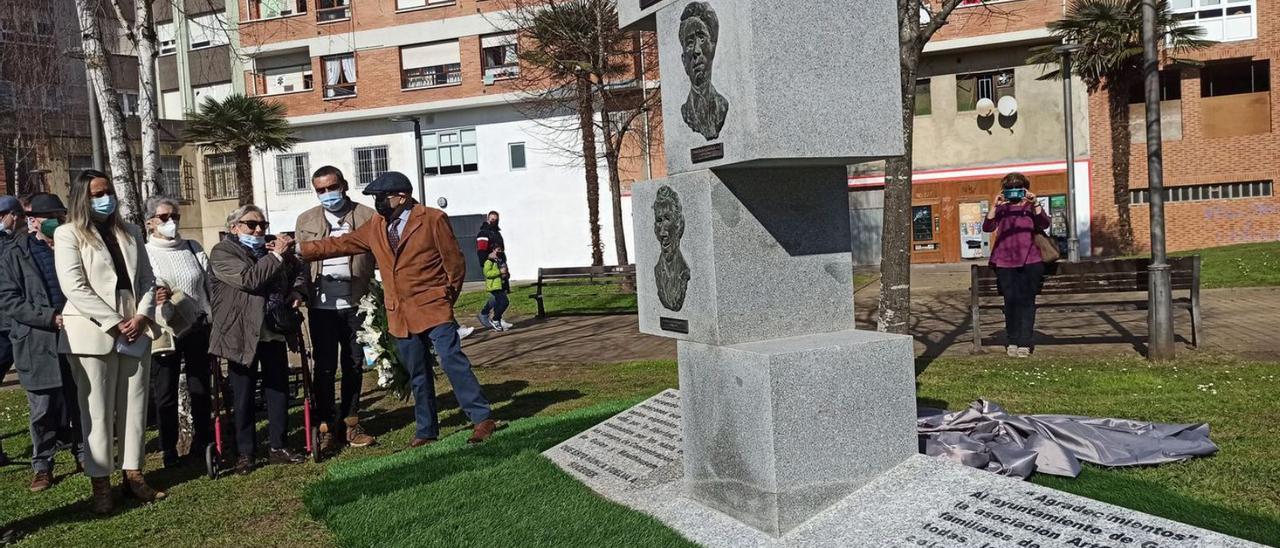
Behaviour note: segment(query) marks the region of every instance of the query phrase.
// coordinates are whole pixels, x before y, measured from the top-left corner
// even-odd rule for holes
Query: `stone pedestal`
[[[916,453],[913,347],[910,337],[861,331],[843,331],[725,346],[717,346],[685,341],[678,342],[684,442],[686,492],[694,499],[771,535],[781,536]]]

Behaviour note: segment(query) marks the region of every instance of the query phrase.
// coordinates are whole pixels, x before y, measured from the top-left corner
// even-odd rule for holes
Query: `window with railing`
[[[206,198],[212,200],[236,198],[238,194],[236,179],[236,163],[233,153],[207,156],[205,162],[206,166],[205,191]]]
[[[268,19],[306,13],[307,9],[306,0],[249,0],[249,15],[250,19]]]
[[[462,81],[459,46],[457,40],[427,44],[401,47],[402,89],[417,89],[458,84]]]
[[[388,163],[388,150],[386,146],[378,146],[374,147],[364,147],[355,149],[355,161],[357,169],[357,177],[358,185],[363,187],[371,183],[378,177],[389,170]]]
[[[519,67],[517,33],[512,32],[481,37],[481,54],[484,80],[486,84],[502,79],[513,78],[519,75]]]
[[[1192,25],[1201,27],[1205,31],[1204,38],[1215,41],[1232,41],[1257,39],[1257,0],[1170,0],[1169,7],[1175,19],[1183,25]]]
[[[1165,202],[1181,202],[1204,201],[1257,198],[1273,196],[1273,181],[1251,181],[1242,182],[1168,187],[1164,188]],[[1130,190],[1131,204],[1149,204],[1151,196],[1150,189]]]
[[[423,159],[424,175],[431,176],[478,172],[478,151],[476,128],[465,128],[423,134]]]
[[[289,154],[287,155],[280,155],[276,157],[278,188],[281,193],[305,192],[310,189],[308,174],[308,154]]]
[[[957,110],[961,112],[976,110],[978,102],[984,99],[990,100],[994,103],[1004,96],[1015,96],[1015,82],[1014,71],[1010,70],[998,71],[957,75]]]
[[[350,18],[350,9],[349,0],[317,0],[316,5],[316,18],[319,23],[342,20]]]
[[[189,195],[183,181],[183,159],[179,156],[161,156],[161,184],[164,195],[182,201],[189,201],[194,197]]]
[[[357,91],[356,64],[354,54],[347,54],[322,58],[325,79],[324,94],[325,99],[355,96]]]

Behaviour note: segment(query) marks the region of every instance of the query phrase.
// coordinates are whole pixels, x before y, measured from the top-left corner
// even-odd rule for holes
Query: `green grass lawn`
[[[544,301],[547,314],[554,315],[575,314],[579,315],[598,314],[633,313],[638,310],[635,292],[624,289],[617,278],[604,278],[601,284],[586,286],[550,285],[544,291]],[[509,296],[511,305],[507,313],[508,317],[523,318],[535,316],[537,311],[536,301],[530,297],[535,294],[535,289],[531,284],[514,285]],[[462,294],[454,307],[462,322],[472,321],[488,299],[489,293],[485,291],[471,291]]]
[[[1202,258],[1202,287],[1213,288],[1280,286],[1280,241],[1219,247],[1173,254],[1180,255],[1200,254]]]
[[[170,488],[171,499],[145,507],[131,506],[111,517],[93,520],[87,512],[88,481],[77,475],[36,496],[25,491],[30,471],[17,465],[0,471],[0,529],[16,530],[25,546],[173,545],[524,546],[679,545],[679,538],[652,520],[598,498],[538,456],[541,451],[643,398],[675,384],[675,364],[657,362],[577,366],[527,366],[478,370],[499,419],[513,422],[485,446],[468,449],[459,435],[424,450],[401,451],[412,432],[410,409],[400,401],[375,400],[367,426],[381,438],[379,447],[348,451],[326,464],[262,468],[250,476],[210,481],[192,473],[154,472],[152,482]],[[1272,545],[1280,545],[1280,436],[1280,363],[1256,363],[1216,357],[1199,357],[1157,367],[1138,359],[1013,360],[986,358],[937,360],[921,368],[919,393],[923,404],[957,409],[980,396],[1002,404],[1014,413],[1065,413],[1177,422],[1209,422],[1222,452],[1211,458],[1155,467],[1112,469],[1088,466],[1078,480],[1036,476],[1037,483]],[[24,400],[20,391],[0,391],[0,433],[11,456],[27,452]],[[442,381],[445,433],[462,431],[464,423]],[[71,468],[63,454],[58,470]]]

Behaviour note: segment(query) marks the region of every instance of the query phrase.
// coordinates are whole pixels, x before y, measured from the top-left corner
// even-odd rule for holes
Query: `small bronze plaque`
[[[648,8],[659,2],[661,0],[639,0],[639,6],[641,10]]]
[[[685,334],[689,334],[689,325],[687,320],[675,319],[674,318],[660,317],[660,328],[665,331]]]
[[[698,163],[716,160],[724,158],[724,147],[723,143],[718,143],[691,149],[691,163]]]

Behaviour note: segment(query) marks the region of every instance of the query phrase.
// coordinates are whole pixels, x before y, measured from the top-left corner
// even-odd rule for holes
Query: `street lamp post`
[[[412,123],[414,130],[416,164],[417,173],[416,177],[418,184],[418,196],[420,200],[426,201],[425,188],[425,180],[422,163],[422,147],[421,124],[420,119],[415,116],[396,116],[389,119],[393,122],[403,122]]]
[[[1080,258],[1079,247],[1079,238],[1077,222],[1076,178],[1074,136],[1074,123],[1072,77],[1072,55],[1084,48],[1078,44],[1065,43],[1052,50],[1062,56],[1060,73],[1062,77],[1063,87],[1066,165],[1068,184],[1068,262],[1078,262]]]
[[[1175,358],[1172,318],[1171,276],[1166,256],[1164,205],[1165,198],[1162,167],[1162,149],[1159,64],[1156,29],[1157,9],[1156,0],[1142,0],[1144,61],[1144,74],[1148,168],[1150,227],[1152,260],[1149,269],[1149,331],[1148,358],[1154,361],[1164,361]]]

